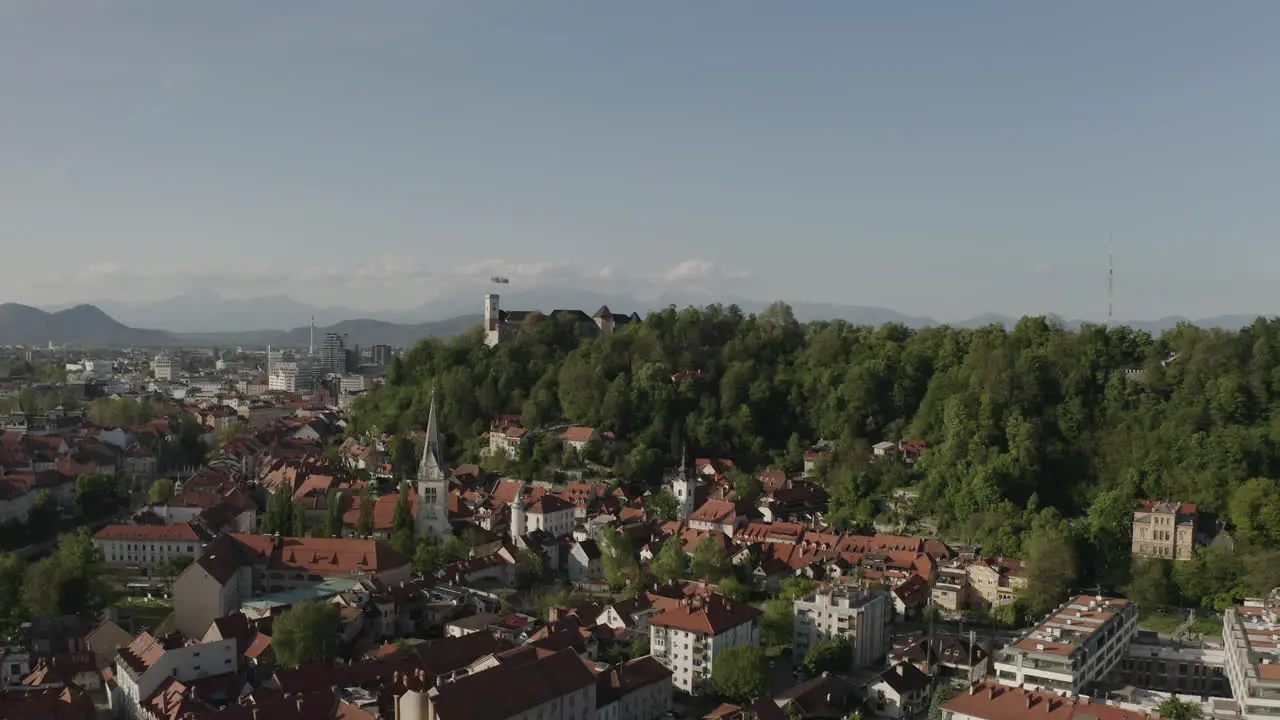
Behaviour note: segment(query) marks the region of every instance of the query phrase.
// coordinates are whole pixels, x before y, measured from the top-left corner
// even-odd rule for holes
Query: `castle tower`
[[[418,512],[415,525],[417,533],[420,537],[430,534],[442,541],[452,534],[448,516],[448,484],[449,470],[444,461],[443,439],[438,428],[436,397],[434,387],[430,399],[429,415],[422,457],[416,479],[418,499]]]
[[[523,495],[523,482],[520,482],[514,500],[509,503],[510,513],[510,535],[513,540],[526,534],[527,522],[526,510]]]
[[[678,502],[678,520],[682,522],[686,521],[694,511],[696,480],[688,473],[687,452],[687,447],[683,450],[681,465],[677,476],[672,483],[673,494]]]
[[[484,295],[484,320],[485,342],[490,348],[495,346],[500,342],[501,322],[500,297],[495,292]]]

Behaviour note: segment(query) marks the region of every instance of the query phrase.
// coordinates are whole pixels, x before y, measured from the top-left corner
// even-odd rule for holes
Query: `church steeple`
[[[448,468],[444,460],[443,440],[439,430],[437,415],[437,409],[434,385],[430,397],[429,416],[425,435],[423,452],[416,478],[419,482],[436,480],[437,481],[447,479],[448,475]]]
[[[424,442],[423,453],[417,474],[418,509],[416,527],[419,536],[430,534],[441,540],[451,535],[448,506],[449,488],[448,484],[449,470],[444,460],[444,445],[438,422],[435,389],[434,385],[430,397],[429,415]]]
[[[687,453],[687,444],[682,449],[681,465],[672,484],[672,492],[678,503],[678,519],[685,522],[694,510],[696,486],[696,472],[691,476],[689,472]]]

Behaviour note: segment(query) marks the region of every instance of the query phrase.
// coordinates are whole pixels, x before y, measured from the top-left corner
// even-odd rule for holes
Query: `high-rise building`
[[[384,367],[390,365],[393,355],[391,346],[384,344],[376,344],[371,347],[371,360],[373,364]]]
[[[347,337],[345,334],[333,333],[326,333],[322,342],[320,354],[320,367],[323,373],[343,374],[346,367],[346,350],[345,346]]]
[[[156,380],[172,381],[177,377],[178,366],[169,355],[166,354],[156,355],[152,362],[152,367]]]

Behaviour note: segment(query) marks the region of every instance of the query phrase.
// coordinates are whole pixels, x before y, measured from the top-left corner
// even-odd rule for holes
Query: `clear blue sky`
[[[1280,167],[1280,2],[1140,0],[1053,3],[973,0],[902,3],[647,0],[382,2],[60,2],[7,0],[0,10],[0,299],[39,303],[99,298],[156,299],[197,283],[242,296],[284,292],[304,301],[405,308],[497,271],[522,282],[656,289],[704,281],[735,295],[875,305],[952,320],[986,311],[1102,317],[1109,231],[1115,234],[1117,316],[1275,312],[1280,302],[1278,222]]]

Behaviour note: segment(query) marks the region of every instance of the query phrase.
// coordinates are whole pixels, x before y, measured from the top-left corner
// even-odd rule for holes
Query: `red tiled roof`
[[[716,635],[755,619],[761,614],[759,610],[746,603],[731,600],[721,595],[712,595],[704,599],[696,596],[668,607],[661,613],[650,619],[650,624],[694,632]]]
[[[113,524],[105,526],[94,535],[94,539],[109,540],[167,541],[184,542],[197,542],[201,539],[188,522],[162,525],[143,525]]]
[[[1050,720],[1074,720],[1085,716],[1095,720],[1159,720],[1152,714],[1137,710],[1128,710],[1079,698],[1066,698],[1054,694],[1031,691],[989,683],[972,686],[969,691],[953,698],[942,705],[943,709],[985,720],[1023,720],[1028,717],[1043,718]]]
[[[255,562],[266,564],[268,568],[302,570],[323,574],[348,573],[359,570],[370,573],[382,572],[408,564],[410,559],[379,541],[353,538],[303,538],[289,537],[276,539],[270,536],[229,533],[229,537],[248,551]]]
[[[560,512],[573,509],[573,505],[555,495],[547,494],[532,502],[527,508],[527,512],[531,514],[548,514],[556,512]]]
[[[572,426],[565,431],[563,438],[565,442],[587,442],[596,432],[595,428],[578,426]]]

